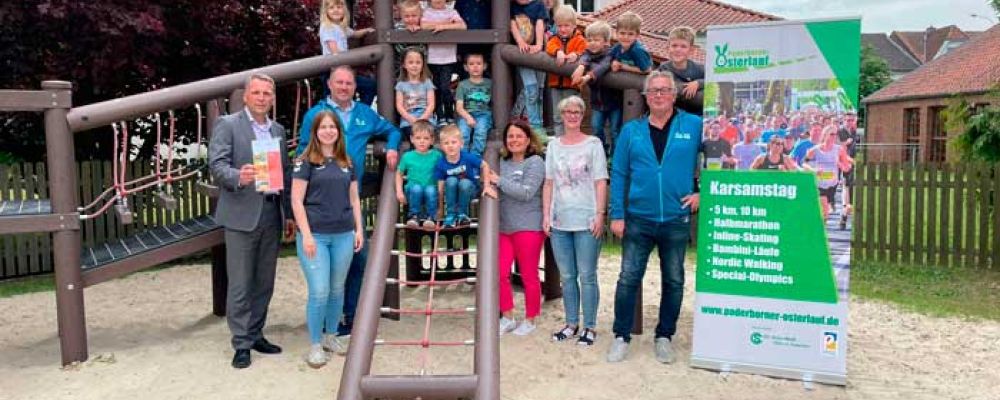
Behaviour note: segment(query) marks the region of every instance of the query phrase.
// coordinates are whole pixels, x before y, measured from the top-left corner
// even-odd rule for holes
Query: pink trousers
[[[545,237],[544,233],[540,231],[520,231],[508,234],[500,233],[499,238],[499,258],[498,262],[499,274],[499,303],[501,312],[507,312],[514,309],[514,301],[510,278],[515,258],[518,263],[520,275],[524,288],[526,318],[534,318],[540,314],[541,296],[541,287],[539,275],[539,260]]]

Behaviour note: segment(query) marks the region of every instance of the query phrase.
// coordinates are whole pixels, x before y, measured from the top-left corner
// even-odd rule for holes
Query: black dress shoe
[[[252,344],[252,349],[261,353],[266,354],[280,354],[282,351],[281,347],[278,346],[271,343],[264,338],[261,338]]]
[[[236,350],[232,362],[232,366],[237,369],[241,369],[249,367],[251,364],[251,354],[250,350],[246,349],[239,349],[241,350]]]

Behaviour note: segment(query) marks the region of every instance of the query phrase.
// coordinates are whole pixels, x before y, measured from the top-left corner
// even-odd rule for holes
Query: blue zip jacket
[[[610,220],[622,220],[626,215],[656,222],[669,222],[690,216],[690,208],[682,208],[681,199],[693,192],[694,176],[701,144],[702,122],[700,117],[675,108],[675,116],[670,123],[668,141],[661,160],[657,160],[650,136],[648,115],[630,121],[623,126],[616,142],[612,163],[610,205]],[[624,208],[627,195],[628,209]]]
[[[386,150],[398,150],[401,137],[399,129],[368,106],[362,103],[354,102],[348,121],[340,120],[345,129],[346,149],[355,171],[356,180],[360,183],[364,173],[364,164],[367,144],[372,137],[387,139]],[[316,114],[324,110],[331,111],[340,118],[336,105],[328,97],[308,110],[303,119],[299,134],[299,139],[296,156],[302,155],[310,139],[313,120]]]

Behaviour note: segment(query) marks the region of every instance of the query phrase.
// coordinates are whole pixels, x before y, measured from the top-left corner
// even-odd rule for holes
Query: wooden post
[[[65,365],[77,361],[85,361],[88,357],[81,263],[80,258],[82,244],[79,230],[61,230],[53,233],[53,240],[58,332],[61,346],[62,363]],[[44,113],[47,156],[52,214],[76,214],[79,206],[74,140],[66,118],[70,105],[63,108],[49,108]],[[72,92],[72,84],[64,81],[44,81],[41,86],[55,98],[64,92]]]
[[[211,252],[211,256],[212,296],[213,300],[212,307],[212,313],[220,318],[226,316],[228,278],[226,268],[226,247],[223,243],[222,245],[212,247]],[[214,126],[221,114],[221,100],[216,99],[208,102],[207,107],[206,129],[207,133],[206,137],[206,141],[210,141]],[[209,204],[210,213],[214,213],[216,209],[218,201],[218,197],[210,197]]]

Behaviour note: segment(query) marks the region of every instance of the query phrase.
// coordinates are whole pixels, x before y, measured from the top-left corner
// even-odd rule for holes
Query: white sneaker
[[[607,361],[613,363],[621,362],[626,358],[628,351],[629,343],[625,341],[623,337],[616,337],[609,348],[607,356]]]
[[[512,331],[518,326],[516,321],[513,319],[509,319],[505,317],[501,317],[499,323],[499,335],[503,335]]]
[[[322,346],[324,350],[335,353],[341,355],[346,354],[348,345],[343,342],[340,338],[334,335],[325,335],[322,342]]]
[[[675,358],[671,340],[665,337],[655,338],[654,349],[656,361],[666,364],[674,363]]]
[[[525,336],[531,334],[536,328],[535,324],[529,321],[525,320],[526,321],[522,321],[512,333],[519,336]]]
[[[312,344],[306,360],[308,365],[313,368],[319,368],[325,365],[328,361],[328,357],[324,351],[323,345],[316,343],[318,344]]]

